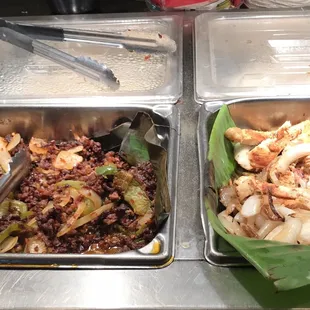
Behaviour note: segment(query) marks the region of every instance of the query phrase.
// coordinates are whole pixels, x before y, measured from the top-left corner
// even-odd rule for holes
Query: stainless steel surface
[[[9,171],[1,176],[0,181],[0,202],[1,204],[6,197],[13,191],[15,190],[22,180],[29,172],[31,164],[30,155],[26,150],[21,150],[13,156],[11,161],[9,164]]]
[[[270,283],[265,281],[254,269],[242,269],[216,268],[203,261],[176,261],[167,268],[147,271],[141,270],[133,270],[115,271],[111,270],[87,271],[38,271],[32,270],[26,271],[16,270],[8,272],[2,271],[3,275],[1,279],[1,309],[12,309],[140,309],[146,309],[150,310],[159,309],[182,309],[186,310],[193,309],[225,309],[229,308],[238,309],[273,308],[288,309],[292,307],[306,307],[310,305],[309,300],[309,288],[286,292],[276,293]]]
[[[0,74],[1,78],[0,91],[0,103],[6,102],[17,103],[21,101],[40,104],[53,102],[61,103],[65,97],[66,100],[93,103],[99,105],[108,100],[116,103],[159,102],[176,102],[182,94],[182,48],[178,48],[175,53],[155,53],[151,54],[131,52],[124,49],[118,49],[107,47],[97,44],[91,44],[75,42],[66,42],[46,41],[49,45],[74,56],[86,55],[99,62],[103,63],[111,69],[120,82],[120,87],[116,92],[102,83],[87,81],[82,77],[67,69],[42,58],[19,49],[5,42],[0,43]],[[11,20],[15,22],[30,23],[36,25],[54,26],[63,28],[110,32],[122,32],[130,29],[137,32],[158,33],[169,36],[178,46],[182,46],[182,18],[177,16],[165,16],[161,18],[154,16],[143,16],[135,14],[129,17],[112,17],[108,15],[99,15],[81,16],[80,19],[68,16],[47,19],[43,21],[38,18]],[[67,86],[70,80],[70,87]]]
[[[208,145],[211,132],[218,110],[224,102],[220,103],[215,103],[211,106],[212,112],[208,108],[209,103],[202,105],[199,112],[199,116],[197,130],[199,160],[200,182],[200,209],[204,232],[206,238],[204,250],[204,256],[209,263],[218,266],[239,266],[248,265],[245,259],[232,247],[224,240],[215,233],[208,221],[205,205],[205,199],[208,199],[216,212],[218,204],[214,192],[210,187],[214,188],[214,175],[210,163],[207,159]]]
[[[271,284],[262,278],[258,272],[251,268],[222,268],[213,266],[206,262],[203,254],[204,246],[204,236],[200,216],[198,151],[196,135],[198,112],[199,106],[194,103],[193,94],[192,47],[191,43],[192,23],[195,13],[186,13],[184,23],[184,95],[177,105],[181,113],[181,129],[177,197],[175,259],[170,265],[162,269],[146,270],[6,270],[0,270],[0,304],[3,309],[137,309],[238,309],[310,307],[309,287],[293,291],[276,294]],[[75,20],[83,17],[71,16]]]
[[[133,119],[136,113],[140,111],[145,111],[151,116],[155,124],[161,126],[160,133],[162,140],[162,146],[166,148],[168,153],[168,183],[171,199],[171,210],[168,219],[151,243],[145,247],[136,251],[131,251],[119,254],[109,255],[49,254],[36,255],[24,254],[0,254],[0,267],[23,267],[50,268],[100,268],[104,269],[111,268],[155,268],[172,262],[174,254],[175,214],[177,206],[177,198],[175,194],[177,186],[178,156],[179,144],[179,117],[178,110],[172,105],[147,106],[139,105],[121,105],[116,106],[106,104],[101,108],[68,108],[64,107],[56,109],[52,106],[39,108],[24,108],[20,106],[0,106],[0,136],[5,136],[12,132],[19,132],[27,142],[33,136],[49,139],[71,139],[73,131],[80,136],[96,137],[108,133],[115,123],[123,119]]]
[[[228,99],[268,96],[310,96],[309,59],[310,48],[308,28],[309,24],[309,11],[304,10],[286,11],[258,11],[240,10],[234,12],[206,13],[199,15],[195,22],[196,70],[196,83],[195,96],[197,101],[201,102],[216,99]]]

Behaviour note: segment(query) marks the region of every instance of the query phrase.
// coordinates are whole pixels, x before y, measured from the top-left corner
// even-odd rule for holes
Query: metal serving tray
[[[218,111],[222,104],[227,104],[233,119],[237,126],[261,130],[270,130],[281,125],[287,120],[293,123],[297,123],[310,118],[310,108],[309,110],[310,99],[300,98],[295,99],[281,98],[261,98],[259,99],[248,99],[236,100],[225,102],[210,103],[202,105],[199,112],[199,118],[197,131],[199,152],[200,180],[200,198],[201,214],[204,231],[206,238],[204,254],[207,261],[212,264],[218,266],[242,266],[249,265],[247,261],[231,246],[219,236],[214,231],[208,221],[204,202],[207,198],[211,206],[217,211],[219,206],[212,188],[214,188],[214,175],[212,171],[212,166],[207,159],[208,145],[211,132]]]
[[[117,268],[152,268],[163,267],[170,264],[173,260],[174,254],[175,216],[177,201],[176,197],[179,141],[179,111],[175,106],[167,105],[130,105],[121,104],[116,107],[105,103],[104,107],[58,107],[50,106],[32,107],[20,105],[16,106],[8,105],[0,107],[0,137],[14,131],[21,133],[24,138],[28,139],[32,136],[51,139],[72,139],[71,131],[91,137],[95,137],[107,133],[116,124],[133,119],[136,113],[140,111],[145,111],[151,116],[155,124],[162,125],[159,133],[162,138],[162,145],[168,150],[168,182],[171,200],[171,211],[167,221],[152,242],[143,248],[135,251],[131,251],[119,254],[92,254],[88,255],[74,254],[42,254],[38,255],[28,254],[0,254],[0,268],[15,267],[34,268],[96,268],[100,269]]]
[[[99,106],[107,99],[116,103],[145,103],[164,102],[175,103],[182,95],[182,35],[183,25],[182,18],[178,16],[148,16],[136,14],[129,14],[125,17],[97,14],[99,15],[85,15],[82,19],[71,16],[65,16],[60,19],[55,17],[34,17],[14,19],[9,20],[16,22],[74,29],[114,32],[122,32],[128,30],[146,33],[157,33],[166,35],[176,42],[177,50],[173,53],[168,54],[162,53],[139,53],[123,49],[106,47],[99,44],[68,42],[43,41],[47,44],[75,56],[88,56],[101,63],[106,64],[120,81],[120,87],[117,91],[113,91],[104,84],[87,79],[66,68],[0,40],[0,103],[18,103],[19,100],[43,103],[60,102],[79,101],[84,98],[89,102],[94,102]]]

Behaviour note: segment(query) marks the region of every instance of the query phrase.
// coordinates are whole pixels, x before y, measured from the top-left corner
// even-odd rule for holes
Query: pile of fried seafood
[[[230,234],[252,238],[276,241],[293,244],[310,244],[310,120],[293,125],[288,121],[276,130],[272,131],[259,131],[234,127],[228,129],[224,136],[234,144],[234,158],[239,165],[234,176],[227,186],[220,188],[220,200],[225,210],[218,214],[218,218]]]

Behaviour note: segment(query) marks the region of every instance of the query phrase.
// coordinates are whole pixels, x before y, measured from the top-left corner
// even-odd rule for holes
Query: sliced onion
[[[246,224],[254,228],[256,219],[256,216],[253,216],[245,218],[246,220]]]
[[[231,234],[234,234],[233,218],[231,216],[227,215],[225,211],[222,212],[218,214],[218,218],[227,231]]]
[[[92,190],[91,189],[83,188],[79,191],[80,194],[89,199],[93,202],[96,209],[100,207],[102,203],[102,201],[99,195]]]
[[[48,212],[50,210],[54,208],[54,205],[52,201],[49,201],[45,208],[42,210],[42,214],[44,214]]]
[[[280,156],[275,168],[278,172],[284,173],[288,168],[291,164],[299,159],[307,156],[310,155],[310,143],[304,143],[292,147],[290,148]]]
[[[9,237],[5,239],[0,245],[0,253],[5,253],[9,251],[17,244],[18,238],[19,237]]]
[[[144,215],[141,216],[140,215],[137,221],[138,227],[143,227],[150,223],[151,222],[154,215],[154,212],[151,210],[147,211]]]
[[[71,198],[70,191],[68,190],[63,194],[65,195],[61,196],[61,201],[59,203],[60,206],[63,207],[65,206],[70,202]]]
[[[77,209],[73,215],[71,216],[67,222],[61,229],[57,234],[57,237],[60,237],[64,235],[73,229],[73,226],[81,215],[86,207],[86,205],[84,201],[82,201],[78,203]]]
[[[310,245],[310,221],[309,219],[303,223],[302,226],[300,233],[298,237],[298,240],[300,244]]]
[[[257,233],[259,239],[263,239],[273,230],[278,226],[282,224],[283,224],[283,222],[277,221],[266,220],[264,225],[260,227],[260,228]]]
[[[78,190],[74,188],[70,188],[70,195],[73,200],[76,200],[80,195],[79,191]]]
[[[0,148],[0,165],[5,173],[7,173],[9,171],[10,167],[10,163],[12,160],[10,153],[5,149],[4,148]]]
[[[20,134],[16,133],[15,133],[12,138],[10,142],[9,143],[6,148],[7,148],[8,151],[10,151],[14,149],[20,142],[21,141],[21,137]]]
[[[81,145],[76,147],[75,147],[71,149],[67,150],[67,152],[73,153],[77,153],[82,151],[83,150],[83,146]]]
[[[284,224],[281,225],[277,227],[267,235],[266,240],[270,240],[288,243],[292,243],[295,244],[300,233],[302,227],[302,223],[299,219],[290,217],[288,217]]]
[[[266,221],[265,217],[264,217],[260,214],[258,214],[255,218],[255,226],[259,229],[265,225]]]
[[[222,224],[229,233],[232,234],[240,236],[246,236],[246,235],[238,223],[236,221],[235,222],[231,216],[227,215],[225,211],[222,212],[218,214],[218,216],[219,219]]]
[[[60,171],[50,169],[48,170],[40,168],[36,169],[41,173],[49,175],[59,175],[60,173]]]
[[[250,225],[242,223],[240,225],[244,232],[245,232],[245,236],[247,236],[251,238],[257,238],[255,239],[259,238],[257,236],[257,231],[254,226],[255,225]]]
[[[247,218],[247,217],[251,217],[256,215],[260,212],[262,204],[262,197],[259,195],[253,195],[246,199],[241,209],[241,215]]]
[[[234,221],[237,221],[239,223],[244,223],[246,220],[241,214],[239,211],[235,216],[234,219]]]
[[[8,143],[6,139],[2,137],[0,137],[0,148],[6,149],[8,144]]]
[[[36,237],[34,237],[26,239],[26,244],[25,251],[26,253],[35,254],[42,254],[47,252],[47,249],[45,243],[41,240]]]
[[[226,212],[227,214],[231,214],[235,209],[240,210],[241,206],[235,190],[234,186],[225,186],[227,187],[222,187],[220,191],[220,200],[222,204],[226,207]]]
[[[92,212],[85,216],[80,218],[76,222],[72,227],[72,229],[75,229],[95,219],[101,215],[104,212],[110,210],[113,206],[114,208],[114,203],[110,203],[105,205],[104,205],[101,207]]]
[[[284,226],[283,222],[282,224],[273,229],[264,239],[267,240],[274,240],[277,235],[281,232],[282,232]]]
[[[48,212],[50,210],[54,208],[54,205],[52,201],[49,201],[45,208],[42,210],[42,214],[44,214]],[[33,226],[36,222],[36,218],[35,217],[31,219],[27,224],[29,226]]]
[[[65,151],[60,151],[57,156],[54,162],[53,163],[54,167],[58,169],[71,170],[83,161],[83,157],[74,153],[75,152]]]
[[[45,146],[46,145],[46,141],[42,139],[32,137],[29,143],[29,148],[32,153],[39,154],[46,154],[48,150],[47,149]]]
[[[280,206],[276,206],[275,204],[275,207],[278,213],[284,218],[288,217],[287,216],[295,214],[295,211],[290,209],[286,207],[281,205]]]

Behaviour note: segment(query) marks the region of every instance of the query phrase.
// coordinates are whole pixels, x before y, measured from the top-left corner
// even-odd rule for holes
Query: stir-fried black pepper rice
[[[127,163],[115,152],[103,152],[100,144],[85,137],[76,140],[58,143],[34,138],[26,145],[22,141],[9,153],[13,156],[20,148],[28,149],[32,159],[32,166],[30,172],[13,195],[6,201],[7,210],[1,213],[0,222],[0,238],[13,223],[18,224],[18,228],[8,235],[12,243],[11,248],[5,252],[17,253],[21,252],[36,253],[116,253],[140,248],[144,246],[154,238],[155,231],[153,202],[155,197],[156,187],[156,179],[151,162],[132,167]],[[126,187],[139,191],[137,195],[142,195],[148,207],[141,210],[135,210],[136,201],[127,198],[129,191]],[[117,172],[121,171],[132,183],[122,180],[121,184],[125,189],[116,185]],[[98,174],[95,168],[110,166],[114,169],[114,173]],[[26,214],[13,207],[16,202],[25,204],[27,209]],[[83,225],[78,225],[91,214],[92,218]],[[10,141],[11,136],[7,136],[5,140]],[[96,205],[96,201],[100,201],[100,205]],[[97,211],[99,215],[95,216]]]

